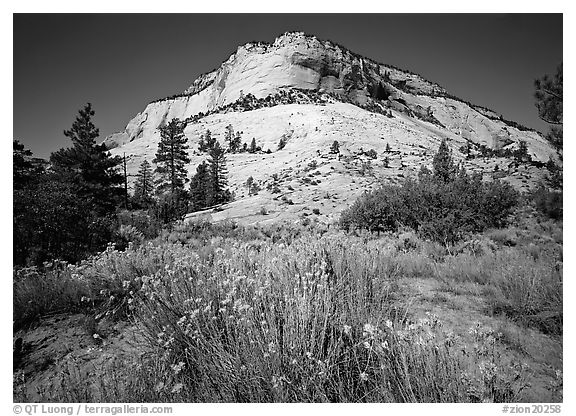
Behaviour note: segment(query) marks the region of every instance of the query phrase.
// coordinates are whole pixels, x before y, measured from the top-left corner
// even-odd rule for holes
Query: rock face
[[[104,141],[113,154],[127,154],[129,173],[135,174],[144,158],[150,162],[154,157],[159,139],[158,127],[176,117],[187,122],[185,133],[189,140],[191,163],[188,167],[190,175],[206,156],[196,149],[200,135],[209,130],[222,144],[226,125],[230,124],[248,145],[253,137],[259,146],[271,152],[228,154],[229,182],[237,197],[238,212],[231,217],[241,217],[247,208],[238,198],[244,195],[243,183],[249,175],[264,184],[272,173],[283,175],[288,190],[282,195],[268,195],[266,200],[246,199],[249,203],[274,205],[277,198],[292,195],[302,202],[326,193],[342,194],[338,201],[324,201],[335,213],[364,189],[382,178],[393,181],[414,173],[423,164],[429,164],[441,140],[446,138],[457,160],[463,161],[469,171],[499,171],[497,176],[527,190],[543,175],[533,165],[522,170],[513,164],[510,154],[524,140],[533,161],[544,163],[556,154],[540,134],[504,120],[491,110],[476,106],[449,95],[442,87],[415,74],[359,56],[336,44],[300,33],[286,33],[271,43],[249,43],[240,47],[218,69],[200,76],[181,94],[151,103],[127,124],[125,131],[110,136]],[[301,181],[308,173],[307,163],[317,162],[322,179],[313,185]],[[336,139],[341,144],[341,158],[329,153],[330,146]],[[281,135],[289,138],[285,149],[276,151]],[[463,147],[473,148],[476,159],[465,158]],[[483,150],[500,151],[489,158],[478,157]],[[378,159],[367,158],[364,152],[370,149],[377,151]],[[284,216],[298,205],[294,199],[294,206],[282,208]],[[386,154],[387,143],[394,150]],[[370,164],[367,172],[362,164]]]
[[[330,93],[342,100],[363,106],[370,105],[382,106],[418,116],[429,113],[430,120],[434,120],[465,139],[497,149],[525,139],[534,157],[544,162],[548,160],[550,152],[538,133],[531,131],[521,131],[500,121],[493,111],[473,106],[449,97],[443,88],[414,74],[364,58],[328,41],[322,41],[302,33],[286,33],[276,39],[273,44],[251,43],[241,46],[217,69],[201,76],[181,95],[151,103],[127,125],[125,131],[111,135],[104,141],[110,149],[135,140],[155,136],[160,125],[173,118],[185,119],[192,116],[214,110],[232,103],[248,93],[262,99],[283,89],[296,88]]]

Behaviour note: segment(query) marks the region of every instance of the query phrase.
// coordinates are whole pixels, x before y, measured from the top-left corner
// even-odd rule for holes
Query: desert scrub
[[[35,267],[16,269],[13,274],[13,326],[15,330],[31,323],[39,317],[48,313],[59,311],[64,312],[82,308],[81,298],[90,296],[91,290],[89,282],[79,276],[66,262],[54,262],[54,266],[43,271]]]
[[[522,387],[516,370],[510,371],[507,363],[497,356],[474,355],[474,351],[461,352],[464,347],[455,337],[448,337],[435,317],[412,325],[406,321],[407,311],[399,310],[393,301],[399,271],[391,250],[378,243],[336,234],[312,239],[308,237],[297,238],[290,244],[271,244],[265,241],[243,242],[225,239],[213,241],[211,256],[178,246],[163,246],[166,267],[145,277],[134,315],[145,329],[149,341],[168,362],[179,369],[179,381],[188,398],[194,401],[275,402],[452,401],[515,401]],[[490,377],[483,377],[484,372],[490,371]]]
[[[563,283],[562,270],[557,267],[557,263],[553,258],[541,257],[536,258],[521,248],[504,248],[497,251],[486,253],[481,256],[462,254],[446,257],[444,262],[435,266],[435,278],[446,283],[453,282],[472,282],[483,286],[483,293],[491,306],[493,312],[502,313],[513,319],[525,324],[535,326],[546,333],[561,334],[563,317],[563,294],[562,287]]]

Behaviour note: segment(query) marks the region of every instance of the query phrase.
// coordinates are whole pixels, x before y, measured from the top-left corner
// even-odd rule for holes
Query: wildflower
[[[183,388],[183,384],[182,383],[178,383],[172,388],[171,393],[175,394],[179,393],[182,389]]]
[[[294,359],[291,361],[291,365],[297,365],[297,361],[298,360]]]
[[[368,380],[368,376],[366,372],[362,372],[361,374],[360,372],[360,378],[362,381],[366,381]]]
[[[307,358],[311,359],[312,357],[312,353],[310,352],[306,352],[306,354]]]
[[[368,341],[364,341],[363,344],[363,345],[366,349],[370,349],[371,347],[370,343]]]
[[[344,333],[349,336],[350,336],[351,332],[351,326],[348,325],[344,325]]]
[[[165,386],[163,382],[159,382],[154,388],[154,389],[157,393],[161,392],[164,388],[164,386]]]
[[[185,365],[185,363],[181,361],[177,364],[171,366],[172,370],[173,370],[175,375],[179,374],[182,370]]]
[[[385,323],[386,327],[390,329],[392,329],[393,325],[392,321],[391,320],[387,320]]]
[[[364,332],[363,336],[372,336],[375,334],[376,330],[376,328],[372,325],[368,323],[366,323],[363,328]]]

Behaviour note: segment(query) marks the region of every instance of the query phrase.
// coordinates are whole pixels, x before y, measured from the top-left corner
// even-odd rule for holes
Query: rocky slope
[[[191,175],[205,156],[197,151],[197,144],[201,134],[208,130],[222,142],[226,125],[231,125],[248,145],[253,138],[264,151],[257,154],[232,154],[228,156],[229,180],[237,200],[226,210],[216,215],[251,221],[275,219],[274,211],[282,218],[302,217],[309,209],[318,208],[325,220],[329,220],[366,188],[382,178],[393,181],[416,172],[422,164],[429,164],[441,140],[446,138],[458,160],[462,160],[469,170],[482,170],[487,178],[493,176],[507,180],[526,190],[544,175],[537,165],[554,156],[554,152],[540,134],[504,120],[493,111],[470,104],[451,96],[441,87],[415,74],[359,56],[333,43],[300,33],[285,33],[271,44],[251,43],[242,46],[217,69],[201,76],[182,94],[153,102],[127,124],[125,131],[106,138],[105,142],[113,154],[127,154],[129,173],[135,174],[142,160],[153,160],[159,138],[158,127],[175,117],[188,122],[185,132],[190,144],[191,163],[188,168]],[[280,193],[263,192],[249,198],[242,186],[248,176],[253,176],[264,187],[272,181],[273,173],[280,178]],[[535,164],[515,164],[509,155],[524,140]],[[340,143],[341,156],[330,154],[329,147],[336,140]],[[285,149],[276,150],[282,135],[289,140]],[[464,159],[466,146],[478,157]],[[376,150],[376,160],[364,154],[369,149]],[[255,212],[269,213],[261,218]],[[385,152],[387,143],[392,152]]]

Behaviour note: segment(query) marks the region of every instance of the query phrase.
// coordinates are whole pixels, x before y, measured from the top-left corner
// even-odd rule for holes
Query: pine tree
[[[241,152],[242,140],[240,132],[236,132],[235,136],[232,139],[230,146],[230,152],[235,153]]]
[[[174,195],[178,190],[183,190],[185,182],[187,182],[187,172],[185,166],[190,160],[187,151],[188,147],[186,138],[183,131],[186,125],[176,118],[171,120],[168,124],[160,127],[160,135],[161,137],[155,157],[153,161],[157,166],[155,171],[159,176],[157,191],[162,193],[168,190]]]
[[[392,152],[391,151],[391,148],[388,142],[386,145],[386,149],[384,150],[388,153]]]
[[[29,149],[25,149],[24,145],[17,140],[13,140],[13,189],[20,189],[30,182],[37,169],[32,164],[29,159],[32,155],[32,153]]]
[[[122,175],[117,171],[117,167],[123,160],[119,157],[112,157],[103,144],[96,144],[96,140],[99,136],[99,131],[92,122],[92,118],[95,114],[89,102],[79,113],[70,130],[64,131],[64,135],[72,139],[73,147],[62,149],[53,153],[50,158],[53,171],[74,184],[74,189],[79,197],[90,199],[95,210],[100,214],[110,213],[114,210],[122,190],[119,186],[123,181]]]
[[[254,180],[252,176],[249,176],[245,183],[243,184],[247,187],[248,191],[248,196],[251,196],[252,194],[253,187],[254,183]]]
[[[227,175],[225,151],[217,141],[216,143],[209,153],[209,184],[207,194],[207,204],[210,206],[215,205],[229,201],[231,197],[230,193],[227,189]]]
[[[202,163],[197,166],[195,175],[192,178],[190,185],[190,194],[192,202],[192,207],[194,211],[202,210],[208,206],[207,200],[208,198],[208,190],[210,183],[210,176],[209,167],[204,160]]]
[[[198,146],[198,150],[201,152],[207,152],[213,147],[216,142],[216,140],[212,135],[210,131],[211,130],[207,130],[204,135],[201,135]]]
[[[443,140],[433,160],[433,170],[434,178],[446,183],[452,181],[454,177],[456,169],[453,161],[452,152],[449,148],[445,140]]]
[[[252,138],[252,140],[248,151],[251,153],[255,153],[261,150],[261,147],[257,146],[255,138]]]
[[[283,150],[286,145],[288,140],[285,134],[283,134],[280,139],[279,142],[277,150]]]
[[[151,167],[150,163],[146,159],[141,163],[135,184],[134,191],[134,199],[140,204],[144,206],[148,206],[152,200],[153,190],[153,176]]]
[[[334,154],[338,154],[339,152],[339,143],[336,139],[331,146],[330,151],[330,153]]]
[[[225,139],[228,145],[228,151],[231,153],[236,153],[240,150],[241,144],[241,136],[238,131],[235,135],[234,131],[233,126],[230,124],[226,126]]]
[[[563,67],[561,63],[557,69],[556,73],[552,79],[547,75],[535,81],[535,85],[536,91],[534,95],[536,99],[536,105],[540,119],[553,126],[547,136],[548,141],[557,149],[559,155],[562,151],[563,145]]]

